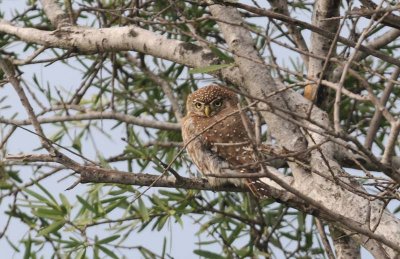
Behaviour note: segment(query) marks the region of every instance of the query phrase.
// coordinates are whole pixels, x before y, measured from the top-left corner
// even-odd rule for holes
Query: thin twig
[[[326,233],[324,229],[324,226],[322,222],[319,218],[315,217],[314,218],[315,222],[322,242],[325,249],[324,250],[326,254],[329,259],[335,259],[334,253],[332,248],[330,244]]]

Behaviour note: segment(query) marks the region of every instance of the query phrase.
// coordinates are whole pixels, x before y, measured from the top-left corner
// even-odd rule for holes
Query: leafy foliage
[[[324,252],[312,217],[269,199],[257,202],[247,193],[219,192],[156,188],[148,190],[125,185],[88,184],[65,191],[79,176],[54,163],[20,163],[11,161],[6,163],[0,160],[0,202],[3,206],[0,227],[0,246],[26,258],[44,257],[69,258],[111,258],[130,257],[131,250],[144,258],[182,257],[188,250],[201,258],[259,258],[263,257],[288,258],[324,258]],[[89,119],[67,119],[75,116],[111,112],[136,118],[175,123],[179,122],[177,115],[183,113],[184,101],[190,92],[207,83],[210,78],[202,73],[212,73],[235,65],[215,20],[203,18],[208,14],[207,8],[192,1],[105,1],[82,0],[72,1],[77,24],[100,28],[134,24],[169,38],[189,42],[204,42],[222,63],[206,67],[189,69],[179,64],[138,53],[128,52],[83,54],[55,48],[44,49],[29,66],[19,66],[21,82],[28,93],[39,119],[48,118],[65,118],[43,125],[49,140],[78,160],[86,162],[97,161],[104,168],[116,168],[134,173],[164,174],[163,163],[169,164],[182,175],[196,177],[195,169],[185,155],[178,155],[182,146],[180,133],[151,127],[141,127],[123,120]],[[0,157],[20,152],[39,153],[43,151],[30,126],[7,123],[3,119],[0,129],[2,140],[9,132],[18,134],[2,146]],[[342,125],[355,136],[364,135],[375,110],[370,102],[358,102],[344,96],[341,112]],[[287,33],[277,24],[265,24],[265,18],[252,18],[247,25],[256,35],[256,48],[264,55],[273,56],[271,39],[289,45]],[[23,27],[53,30],[53,26],[34,0],[2,13]],[[299,84],[293,88],[301,92],[304,69],[299,54],[294,53],[289,57],[282,52],[283,57],[273,61],[286,69],[282,71],[273,66],[270,73],[280,76],[287,84]],[[3,33],[0,37],[1,54],[22,61],[41,47]],[[377,97],[385,87],[385,83],[376,76],[378,70],[382,75],[393,70],[391,65],[366,58],[360,65],[359,73],[369,81]],[[18,121],[26,118],[10,88],[3,86],[0,101],[1,118]],[[178,231],[194,227],[197,243],[180,253],[178,244],[186,238]],[[373,145],[383,152],[388,134],[388,123],[383,119]],[[289,2],[289,11],[298,12],[308,18],[311,14],[311,4],[303,1]],[[354,93],[366,91],[350,75],[345,82],[345,88]],[[399,88],[395,88],[389,99],[390,109],[396,109]],[[162,243],[155,243],[150,239],[140,239],[146,232],[163,237]],[[387,54],[393,54],[397,45],[386,46]],[[12,233],[14,228],[22,228],[17,237]],[[179,230],[172,233],[171,225],[178,226]],[[4,75],[0,73],[0,84],[4,85]]]

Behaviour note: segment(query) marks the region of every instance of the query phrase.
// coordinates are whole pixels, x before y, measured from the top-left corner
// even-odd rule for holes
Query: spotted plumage
[[[188,154],[204,176],[216,175],[239,171],[246,173],[258,171],[261,169],[257,165],[254,153],[251,147],[248,133],[245,128],[243,120],[238,111],[238,107],[239,101],[235,93],[223,87],[216,85],[209,85],[198,90],[189,95],[186,103],[187,113],[182,122],[182,133],[183,139],[187,147]],[[218,186],[230,182],[237,186],[247,185],[256,196],[261,196],[258,190],[263,187],[257,180],[241,178],[229,178],[207,177],[210,184],[214,186]],[[249,119],[245,117],[247,125],[251,125]]]

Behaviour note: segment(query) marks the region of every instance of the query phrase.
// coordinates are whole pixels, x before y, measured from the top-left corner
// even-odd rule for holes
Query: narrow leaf
[[[80,249],[75,258],[80,259],[85,259],[86,257],[85,258],[86,252],[86,248],[82,249]]]
[[[79,196],[76,196],[79,202],[87,209],[91,211],[96,214],[97,214],[97,212],[95,208],[89,204],[86,200]]]
[[[234,63],[229,63],[231,64],[224,64],[212,65],[205,67],[196,68],[189,70],[190,75],[191,74],[202,73],[207,73],[214,72],[218,70],[220,70],[224,68],[230,67],[234,65]]]
[[[107,248],[103,246],[97,246],[99,249],[110,257],[117,259],[118,259],[117,255]]]
[[[48,235],[48,234],[57,232],[60,228],[64,226],[65,222],[66,221],[62,220],[60,221],[56,221],[51,224],[48,226],[40,230],[38,233],[39,236],[43,236]]]
[[[209,251],[201,250],[197,249],[199,250],[194,250],[194,253],[205,258],[216,259],[224,259],[227,258],[216,253],[215,253]]]
[[[110,243],[115,240],[119,238],[121,236],[119,235],[116,235],[112,236],[102,239],[95,243],[98,244],[106,244]]]
[[[143,199],[139,199],[139,211],[140,215],[143,219],[144,221],[148,221],[150,219],[149,216],[147,208],[142,200]]]

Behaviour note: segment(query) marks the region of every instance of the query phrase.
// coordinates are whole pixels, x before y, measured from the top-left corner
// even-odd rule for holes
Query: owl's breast
[[[243,172],[254,172],[252,164],[256,165],[255,158],[249,139],[248,134],[244,126],[240,115],[227,116],[221,115],[209,117],[197,116],[193,114],[188,114],[182,121],[182,136],[189,155],[204,176],[222,174],[230,171],[226,169],[239,169]],[[210,184],[214,186],[219,186],[229,182],[237,186],[241,186],[245,183],[243,179],[231,178],[227,178],[209,177]]]
[[[203,125],[199,125],[198,130],[205,133],[201,133],[206,141],[206,142],[213,143],[235,143],[247,141],[249,140],[248,134],[246,131],[242,121],[239,116],[230,116],[220,121],[216,118],[210,118],[207,120],[203,120]],[[211,126],[212,127],[206,130],[205,129]]]
[[[227,161],[233,165],[241,165],[253,161],[253,153],[250,146],[248,134],[239,115],[226,117],[224,120],[219,120],[215,118],[208,118],[208,120],[202,120],[202,125],[198,124],[198,132],[203,132],[201,135],[203,140],[210,151],[211,151],[219,157]]]

